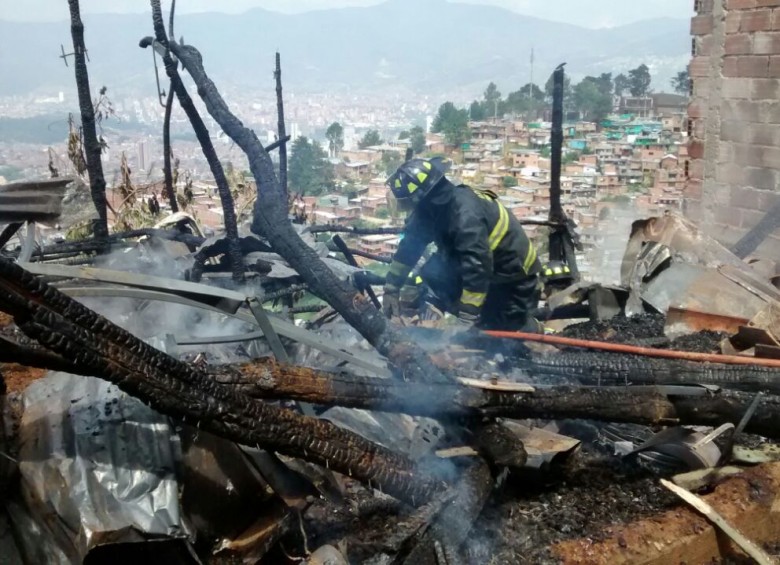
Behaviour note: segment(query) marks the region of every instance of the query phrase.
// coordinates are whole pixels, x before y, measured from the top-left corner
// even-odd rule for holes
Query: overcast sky
[[[575,24],[587,27],[608,27],[625,24],[644,19],[661,17],[688,18],[692,16],[692,0],[652,0],[648,1],[630,0],[455,0],[467,3],[501,6],[519,13],[550,20]],[[254,7],[261,7],[282,12],[292,13],[316,9],[379,4],[381,0],[177,0],[177,12],[182,13],[212,11],[239,13]],[[0,19],[23,21],[63,20],[68,16],[66,0],[0,0]],[[149,0],[81,0],[82,13],[115,12],[149,12]],[[171,1],[163,0],[164,11]],[[423,2],[431,0],[417,0]]]

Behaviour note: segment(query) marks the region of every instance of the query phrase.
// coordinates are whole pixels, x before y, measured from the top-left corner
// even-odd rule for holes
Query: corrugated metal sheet
[[[46,222],[55,220],[62,214],[62,202],[67,186],[73,180],[69,178],[59,178],[55,179],[27,182],[22,182],[0,185],[0,224],[13,222],[28,221]]]

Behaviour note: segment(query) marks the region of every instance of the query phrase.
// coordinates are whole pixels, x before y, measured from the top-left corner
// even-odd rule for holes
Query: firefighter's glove
[[[383,308],[385,315],[388,319],[397,318],[401,316],[400,294],[400,290],[397,286],[390,284],[386,284],[384,287],[384,292],[382,300]]]

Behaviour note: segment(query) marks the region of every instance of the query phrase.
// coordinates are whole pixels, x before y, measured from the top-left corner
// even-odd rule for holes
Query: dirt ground
[[[36,369],[25,367],[11,363],[0,363],[0,374],[4,382],[7,393],[21,392],[32,382],[43,377],[47,372],[46,370]],[[0,311],[0,333],[11,331],[13,320],[10,316]],[[3,386],[0,386],[1,391]]]

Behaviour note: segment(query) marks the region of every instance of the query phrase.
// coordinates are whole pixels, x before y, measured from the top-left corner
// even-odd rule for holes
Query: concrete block
[[[760,105],[751,101],[745,100],[724,100],[721,107],[721,118],[724,120],[738,121],[743,123],[750,122],[761,122]]]
[[[730,194],[730,205],[733,207],[739,207],[747,209],[756,210],[760,209],[760,191],[753,188],[736,185],[732,187]]]
[[[726,35],[724,49],[725,55],[736,55],[751,54],[753,51],[753,45],[752,34],[744,33],[737,33],[737,34]]]
[[[771,56],[767,76],[770,78],[780,78],[780,56]]]
[[[763,209],[763,194],[767,191],[773,191],[776,189],[779,176],[779,172],[774,169],[757,167],[759,168],[749,167],[744,172],[745,177],[744,184],[749,187],[758,191],[757,197],[760,199],[756,204],[756,209]]]
[[[770,55],[775,54],[780,54],[780,32],[757,32],[752,35],[752,53],[758,55],[766,54]],[[732,37],[739,37],[740,34],[729,36]],[[728,38],[726,43],[728,44]]]
[[[732,77],[761,78],[769,76],[769,56],[759,56],[749,55],[747,56],[727,56],[724,58],[723,73],[723,77]]]
[[[756,7],[756,0],[726,0],[725,6],[727,10],[741,10],[752,9]]]
[[[710,57],[706,56],[696,56],[691,61],[689,65],[689,75],[695,79],[696,78],[708,77],[710,73]]]
[[[691,20],[691,35],[697,36],[698,35],[706,35],[712,33],[714,27],[713,16],[711,15],[700,15],[694,16]]]
[[[760,9],[753,11],[745,12],[741,13],[739,31],[744,32],[751,32],[771,30],[773,25],[773,17],[772,10],[768,9]]]
[[[780,7],[780,0],[756,0],[756,7]]]
[[[725,227],[740,228],[742,224],[742,210],[738,208],[728,207],[719,207],[714,210],[714,219],[715,223],[725,226]]]
[[[776,100],[780,95],[780,80],[776,79],[751,79],[749,82],[749,98],[756,100]],[[770,62],[770,70],[771,68],[771,60]],[[735,96],[734,98],[739,98]]]
[[[731,11],[726,14],[724,29],[726,34],[736,33],[740,31],[740,28],[742,12],[738,11]]]

